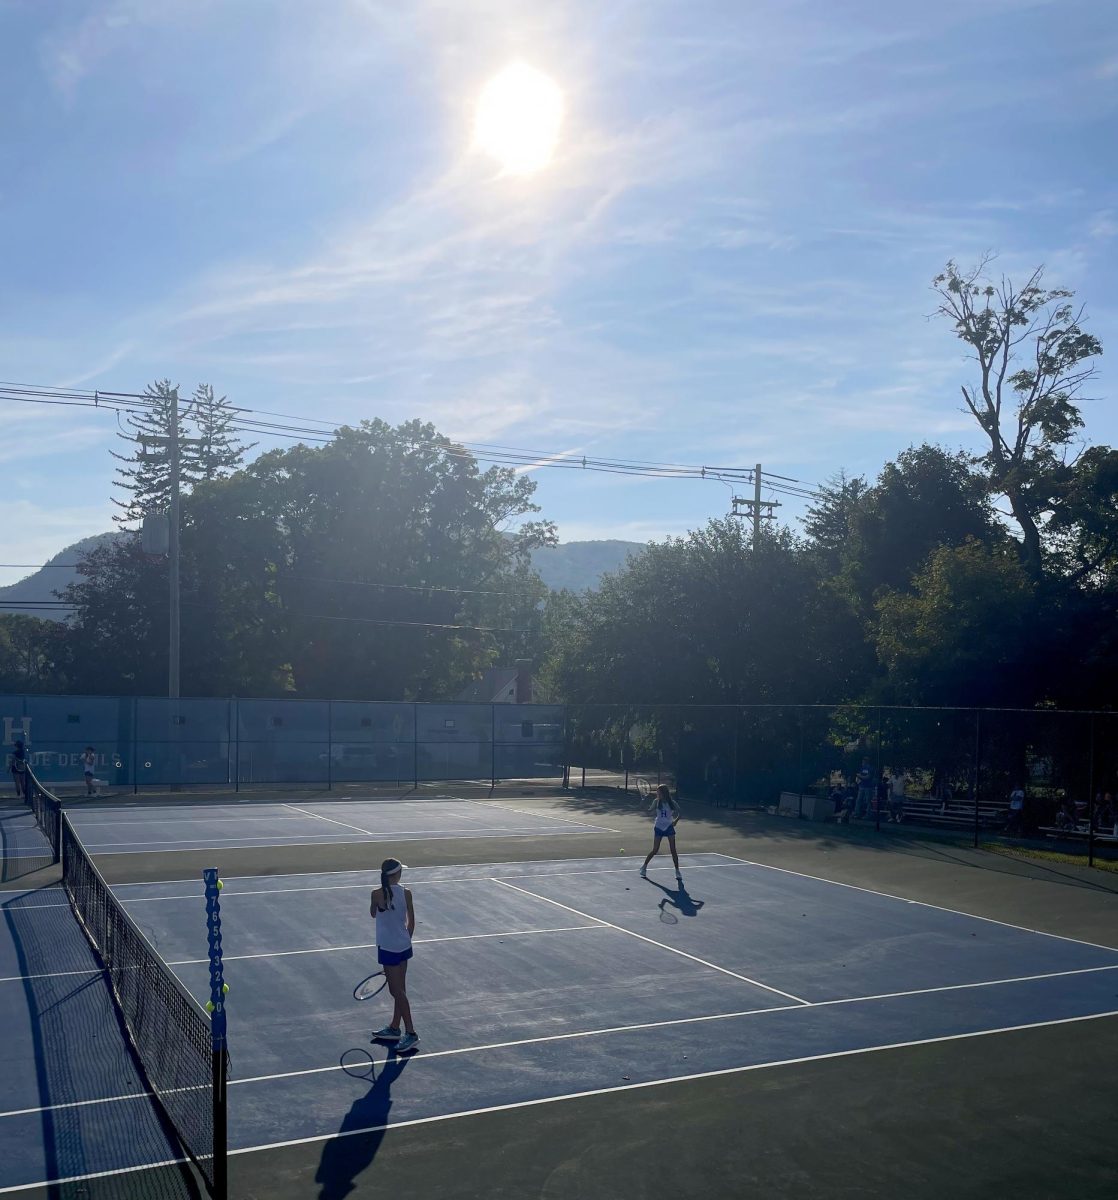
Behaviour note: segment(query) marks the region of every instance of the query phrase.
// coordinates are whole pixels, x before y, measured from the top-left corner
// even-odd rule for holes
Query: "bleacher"
[[[1086,821],[1077,821],[1074,827],[1044,826],[1038,827],[1038,832],[1049,838],[1080,840],[1086,841],[1090,836],[1090,824]],[[1118,844],[1118,833],[1113,832],[1111,828],[1096,829],[1094,835],[1096,841],[1111,844]]]
[[[965,798],[943,800],[927,795],[917,797],[905,795],[903,811],[903,821],[952,828],[973,828],[975,824],[975,806],[973,801]],[[980,797],[978,808],[978,824],[981,829],[1003,829],[1008,819],[1008,802],[1002,803],[983,802]],[[887,807],[881,814],[884,821],[890,811]]]

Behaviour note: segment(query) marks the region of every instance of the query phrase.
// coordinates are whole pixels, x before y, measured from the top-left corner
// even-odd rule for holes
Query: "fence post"
[[[332,790],[332,721],[332,700],[327,700],[328,707],[327,716],[328,720],[327,739],[327,786],[328,790]]]
[[[413,790],[418,790],[419,780],[419,753],[418,749],[419,745],[418,730],[418,704],[413,702]]]
[[[496,775],[496,732],[497,728],[496,715],[497,708],[496,704],[491,704],[491,790],[495,790],[497,780]]]
[[[798,705],[796,710],[799,730],[797,776],[799,787],[799,819],[803,819],[803,799],[805,779],[804,774],[804,745],[803,708]]]
[[[1088,838],[1088,867],[1094,867],[1095,829],[1095,820],[1094,799],[1095,793],[1094,776],[1095,715],[1093,712],[1090,716],[1089,733],[1089,771],[1088,816],[1089,825]]]
[[[879,706],[875,710],[875,766],[874,791],[875,831],[880,833],[880,812],[881,808],[880,789],[880,783],[882,770],[881,759],[882,738],[881,733],[881,710]]]
[[[138,697],[133,697],[132,706],[132,773],[134,794],[138,794]]]
[[[239,710],[239,700],[235,695],[232,699],[235,737],[234,749],[235,763],[234,761],[235,776],[235,792],[239,792],[240,778],[240,733]]]
[[[979,827],[980,823],[979,808],[979,774],[980,752],[980,732],[981,710],[975,709],[975,734],[972,782],[974,801],[974,823],[973,844],[974,848],[978,848],[979,842]]]

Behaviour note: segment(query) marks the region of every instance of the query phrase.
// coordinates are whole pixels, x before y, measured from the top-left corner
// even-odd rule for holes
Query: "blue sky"
[[[910,443],[976,446],[958,391],[970,372],[948,328],[932,320],[931,278],[951,256],[966,265],[991,250],[997,270],[1018,279],[1043,262],[1048,282],[1076,289],[1110,354],[1118,352],[1118,25],[1112,0],[897,0],[661,0],[543,3],[479,0],[0,0],[0,379],[129,391],[166,375],[189,391],[204,380],[239,404],[346,421],[424,417],[452,436],[537,450],[679,462],[753,465],[814,484],[841,469],[870,476]],[[5,561],[39,562],[74,539],[109,527],[115,422],[106,415],[4,403]],[[720,483],[652,481],[539,470],[537,497],[563,538],[661,538],[728,511],[730,492]],[[566,111],[556,157],[540,174],[508,178],[470,144],[474,105],[485,82],[515,59],[547,72],[564,92]],[[1118,444],[1113,360],[1104,357],[1087,412],[1087,439]]]

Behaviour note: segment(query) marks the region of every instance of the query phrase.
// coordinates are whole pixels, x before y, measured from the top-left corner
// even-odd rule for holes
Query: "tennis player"
[[[407,961],[413,957],[412,936],[416,925],[411,891],[399,883],[404,865],[397,859],[388,858],[381,865],[381,886],[372,891],[370,913],[375,919],[378,963],[383,965],[388,988],[395,1004],[391,1023],[373,1033],[373,1039],[394,1042],[398,1053],[410,1050],[418,1044],[419,1038],[414,1026],[406,988]],[[405,1031],[401,1037],[401,1020]]]
[[[682,882],[676,846],[676,825],[680,818],[680,810],[667,785],[659,784],[652,796],[650,807],[654,815],[654,844],[640,870],[641,878],[647,878],[647,867],[652,858],[659,853],[662,840],[667,839],[675,868],[677,881]]]

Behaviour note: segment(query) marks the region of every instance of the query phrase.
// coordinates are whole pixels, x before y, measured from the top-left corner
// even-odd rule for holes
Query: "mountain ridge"
[[[645,544],[613,539],[593,539],[565,543],[533,551],[531,563],[549,590],[594,591],[604,574],[620,570],[631,555],[640,554]],[[74,565],[80,557],[104,543],[127,535],[122,531],[111,531],[79,540],[57,553],[41,568],[19,581],[0,587],[0,599],[9,605],[2,612],[42,617],[57,620],[62,619],[61,614],[35,607],[36,602],[56,600],[56,594],[78,578]],[[26,603],[28,607],[20,608],[19,603]]]

